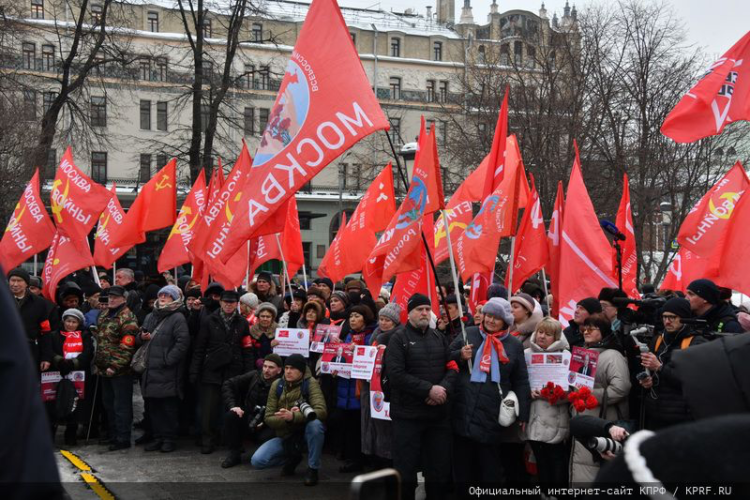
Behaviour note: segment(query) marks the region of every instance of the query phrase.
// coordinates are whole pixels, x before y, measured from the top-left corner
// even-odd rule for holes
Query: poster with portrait
[[[572,355],[570,365],[570,372],[568,378],[568,384],[577,388],[586,387],[593,389],[596,370],[598,362],[599,352],[576,346],[572,348]]]
[[[549,381],[566,389],[569,384],[568,379],[572,354],[566,350],[561,352],[548,353],[540,352],[529,352],[525,353],[530,385],[532,390],[541,390]]]
[[[57,384],[62,378],[59,371],[41,372],[41,386],[42,398],[43,402],[52,401],[56,399]],[[85,371],[73,371],[64,377],[72,381],[80,399],[84,399]]]
[[[382,361],[386,349],[378,349],[375,360],[372,376],[370,383],[370,410],[372,419],[390,420],[390,403],[385,401],[381,383]]]
[[[374,346],[360,346],[358,345],[355,347],[351,372],[351,377],[355,379],[371,380],[374,369],[378,348]]]
[[[344,378],[350,379],[355,345],[350,343],[337,343],[335,344],[326,344],[321,359],[321,373],[330,374]]]
[[[273,348],[273,352],[283,357],[289,356],[293,354],[300,354],[305,358],[309,357],[309,329],[287,329],[277,328],[275,338],[280,343]]]
[[[340,339],[341,327],[342,326],[326,324],[318,324],[316,327],[310,347],[310,352],[323,353],[325,344],[332,343],[339,339]]]

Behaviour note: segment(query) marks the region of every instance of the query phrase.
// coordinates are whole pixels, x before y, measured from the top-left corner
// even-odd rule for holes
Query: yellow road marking
[[[78,456],[66,450],[60,450],[60,453],[77,468],[82,471],[86,471],[91,472],[92,470],[90,466]]]
[[[115,500],[116,498],[93,473],[92,469],[86,462],[76,455],[66,450],[60,450],[60,454],[81,471],[80,476],[90,489],[102,500]]]

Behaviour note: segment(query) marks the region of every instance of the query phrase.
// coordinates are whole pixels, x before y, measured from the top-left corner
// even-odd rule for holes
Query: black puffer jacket
[[[191,381],[198,381],[203,383],[220,385],[227,379],[255,369],[252,344],[247,321],[238,313],[233,314],[229,331],[228,332],[221,317],[221,309],[220,308],[202,321],[191,363],[190,374]],[[231,352],[231,360],[228,365],[215,368],[206,363],[207,357],[221,349],[221,343],[228,344]]]
[[[467,362],[460,359],[460,350],[464,345],[463,338],[457,337],[451,345],[452,358],[459,364],[460,370],[455,390],[452,421],[454,432],[459,435],[479,442],[498,443],[513,440],[514,425],[508,428],[501,427],[498,421],[501,398],[497,383],[493,382],[488,374],[484,383],[475,383],[470,381],[471,374]],[[520,340],[512,335],[507,335],[502,341],[506,355],[509,359],[509,363],[499,363],[501,385],[504,394],[514,390],[519,402],[519,413],[518,422],[528,422],[530,411],[530,388],[523,346]],[[474,355],[484,341],[478,327],[469,327],[467,331],[467,342],[474,346]]]
[[[263,377],[261,371],[251,371],[231,378],[225,381],[222,386],[222,399],[226,410],[236,407],[240,407],[246,412],[253,412],[255,406],[266,406],[271,385],[279,377],[266,381]]]
[[[563,330],[563,334],[564,334],[571,348],[575,346],[582,347],[584,346],[584,339],[582,333],[578,324],[571,320],[568,327]]]
[[[447,338],[430,327],[422,332],[408,323],[394,332],[385,351],[386,369],[391,385],[391,415],[396,418],[409,419],[424,419],[433,420],[449,417],[449,403],[433,406],[425,402],[433,385],[439,385],[445,388],[448,393],[448,402],[452,397],[452,392],[457,372],[448,368],[447,365],[450,360],[450,352]]]
[[[143,329],[152,333],[151,346],[149,347],[146,371],[141,376],[142,393],[144,397],[153,398],[182,397],[184,366],[189,348],[190,338],[187,323],[184,316],[179,309],[171,312],[155,310],[144,319]]]
[[[743,333],[744,331],[737,319],[735,311],[730,304],[723,302],[714,306],[697,319],[707,320],[710,331],[730,333]]]

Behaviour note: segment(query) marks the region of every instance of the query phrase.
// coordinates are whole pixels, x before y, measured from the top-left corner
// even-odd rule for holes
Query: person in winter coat
[[[571,348],[576,346],[580,347],[584,347],[584,338],[581,329],[584,321],[592,314],[602,314],[602,309],[600,301],[594,297],[589,297],[579,301],[576,305],[573,319],[563,331],[563,334],[570,344]]]
[[[222,468],[230,468],[241,463],[242,443],[247,430],[254,442],[260,445],[275,437],[275,432],[264,423],[263,419],[271,385],[281,376],[283,369],[283,363],[281,358],[278,354],[272,353],[265,356],[261,369],[243,374],[226,380],[222,386],[222,397],[226,412],[224,416],[224,426],[225,436],[230,452],[222,463]],[[249,423],[253,422],[256,418],[261,418],[253,428],[248,428]]]
[[[304,289],[295,289],[291,295],[287,293],[284,299],[287,309],[280,317],[278,324],[278,328],[295,328],[302,314],[302,309],[307,301],[307,294]]]
[[[280,296],[277,290],[276,284],[271,273],[264,271],[257,274],[256,281],[249,286],[249,291],[255,293],[260,302],[270,302],[276,307],[277,311],[282,309],[283,303],[283,297]]]
[[[237,307],[239,296],[236,291],[228,290],[221,293],[219,309],[202,321],[201,328],[197,339],[190,370],[190,382],[200,384],[198,389],[200,404],[201,426],[201,454],[213,453],[216,439],[213,423],[220,410],[220,390],[224,381],[235,376],[252,371],[255,367],[252,340],[246,320],[239,313]]]
[[[373,465],[379,468],[390,467],[392,463],[392,425],[391,421],[371,418],[370,409],[370,381],[362,381],[362,387],[360,401],[362,410],[361,415],[362,453],[368,457]],[[379,310],[378,326],[370,338],[370,344],[379,348],[378,356],[382,357],[392,335],[400,325],[401,308],[395,303],[389,303]]]
[[[146,369],[141,376],[141,391],[146,405],[146,409],[155,440],[145,447],[145,451],[154,451],[171,452],[175,450],[175,442],[179,425],[179,401],[184,396],[182,378],[189,348],[190,338],[187,322],[181,311],[184,305],[182,293],[176,285],[169,285],[160,289],[152,312],[145,318],[139,337],[140,344],[149,343]]]
[[[445,319],[442,318],[438,324],[438,330],[449,337],[449,342],[451,342],[457,337],[462,337],[462,322],[465,328],[474,325],[473,319],[469,313],[462,295],[458,295],[454,293],[447,296],[446,301],[447,306]],[[459,315],[459,309],[458,305],[460,299],[462,308],[463,316]],[[446,323],[446,319],[450,324]]]
[[[264,302],[257,306],[256,313],[258,320],[249,330],[253,345],[254,357],[256,360],[256,369],[261,370],[264,362],[265,357],[273,352],[273,347],[279,342],[274,342],[276,330],[278,326],[274,319],[277,317],[277,311],[274,305],[268,302]]]
[[[92,376],[90,368],[94,355],[94,346],[90,333],[84,326],[84,315],[79,309],[67,309],[62,316],[62,328],[43,337],[41,348],[41,372],[50,370],[59,371],[61,376],[65,377],[73,371],[84,371],[86,381]],[[76,436],[79,421],[84,421],[87,416],[80,411],[83,407],[79,404],[74,413],[65,421],[66,425],[64,440],[66,446],[75,446],[77,442]],[[47,402],[47,411],[52,427],[53,441],[58,426],[54,402]]]
[[[525,293],[519,293],[511,298],[510,301],[514,322],[510,328],[510,333],[521,341],[525,349],[530,347],[530,338],[539,323],[544,318],[541,306],[534,298]]]
[[[680,320],[692,317],[689,300],[676,297],[667,301],[662,310],[662,318],[664,326],[664,332],[654,338],[650,352],[640,355],[643,368],[650,370],[651,376],[639,380],[640,385],[647,390],[644,401],[645,407],[645,428],[655,431],[671,425],[687,422],[692,420],[689,408],[682,394],[682,384],[670,363],[673,353],[708,341],[703,337],[695,335],[689,326],[682,324]]]
[[[309,300],[304,306],[302,310],[302,314],[296,325],[296,328],[306,328],[310,331],[310,335],[314,334],[316,326],[319,324],[330,324],[330,321],[325,316],[325,310],[323,305],[317,300]]]
[[[416,294],[408,299],[407,307],[409,320],[407,324],[392,334],[385,353],[385,370],[390,382],[391,398],[391,416],[393,423],[393,450],[394,468],[402,475],[402,499],[409,500],[414,498],[417,481],[417,470],[423,470],[427,497],[431,499],[445,498],[451,469],[450,452],[451,447],[450,408],[448,401],[452,394],[458,368],[452,359],[447,337],[430,328],[431,302],[426,295]]]
[[[698,279],[690,283],[687,288],[686,295],[687,299],[690,303],[691,309],[696,318],[707,321],[708,325],[710,331],[730,333],[743,333],[744,330],[737,319],[735,311],[730,304],[720,300],[720,294],[719,289],[716,284],[707,279]]]
[[[569,404],[566,397],[562,397],[554,405],[542,397],[541,393],[538,389],[531,392],[532,399],[529,422],[526,428],[526,436],[536,459],[539,481],[543,487],[566,487],[568,483],[568,448],[567,443],[569,435]],[[562,333],[562,325],[554,319],[547,317],[540,322],[529,340],[530,346],[524,353],[551,353],[569,350],[569,345]]]
[[[336,291],[331,294],[329,307],[330,311],[330,318],[331,324],[342,326],[342,335],[348,333],[348,325],[347,321],[349,317],[348,313],[349,301],[348,297],[344,291]],[[347,327],[345,333],[344,328],[345,323]]]
[[[247,321],[249,326],[252,327],[257,321],[257,308],[260,302],[257,296],[253,293],[248,292],[242,295],[239,302],[240,312]]]
[[[522,343],[507,331],[514,320],[508,300],[496,297],[489,300],[483,307],[484,322],[481,326],[468,328],[466,345],[459,336],[450,346],[452,358],[459,363],[460,371],[456,386],[452,417],[454,437],[453,463],[455,480],[460,486],[462,495],[467,495],[469,486],[481,483],[503,483],[504,479],[516,481],[518,469],[523,467],[523,448],[517,432],[524,430],[529,418],[531,394]],[[509,427],[502,427],[498,422],[498,413],[503,396],[512,391],[518,396],[519,414],[517,421]]]
[[[43,335],[58,327],[55,306],[44,298],[33,294],[28,289],[30,278],[29,273],[20,267],[8,272],[8,282],[10,291],[13,296],[21,318],[35,366],[39,367],[40,357],[40,350],[39,343]]]
[[[588,317],[583,323],[583,333],[586,348],[599,352],[595,375],[594,387],[591,392],[598,402],[598,407],[585,410],[580,414],[597,416],[609,421],[614,421],[628,418],[628,397],[631,387],[630,376],[626,359],[622,353],[622,348],[612,330],[610,322],[601,313]],[[570,466],[570,484],[592,484],[601,464],[601,459],[576,440],[572,447]]]

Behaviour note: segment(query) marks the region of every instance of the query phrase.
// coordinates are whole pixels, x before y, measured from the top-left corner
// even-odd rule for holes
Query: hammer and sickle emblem
[[[231,222],[234,216],[230,209],[229,204],[228,202],[225,208],[225,210],[226,218],[228,222]],[[235,203],[239,201],[241,197],[242,192],[238,192],[235,197],[234,200]]]
[[[733,211],[734,205],[725,212],[727,213],[722,213],[725,211],[718,211],[712,199],[709,199],[709,208],[710,212],[716,216],[721,219],[729,219]],[[738,197],[737,193],[731,192],[724,192],[719,198],[731,201],[735,201]]]
[[[24,207],[17,216],[15,214],[11,219],[11,220],[6,228],[5,232],[7,232],[11,230],[16,226],[17,226],[26,210],[26,206],[24,206]],[[20,203],[16,205],[15,210],[18,210],[20,207]]]
[[[62,200],[59,204],[53,194],[51,204],[51,209],[56,220],[58,224],[63,222],[62,211],[69,192],[69,185],[70,181],[68,180],[65,187],[64,191],[62,195]],[[58,179],[54,181],[52,189],[53,193],[58,190],[58,187],[62,184],[62,180]]]
[[[107,214],[106,219],[104,218],[104,214],[100,215],[100,220],[97,231],[95,235],[95,239],[99,238],[102,232],[105,230],[108,223],[111,217],[111,214]],[[103,221],[101,220],[104,219]]]
[[[188,206],[181,209],[177,223],[173,227],[168,238],[168,241],[174,234],[183,234],[191,231],[193,227],[199,218],[199,214],[196,214],[188,225],[187,229],[180,229],[180,225],[181,225],[183,221],[187,221],[188,215],[192,215],[192,208]]]
[[[164,173],[164,175],[156,184],[156,191],[170,187],[172,187],[172,184],[168,182],[170,180],[168,175]]]

